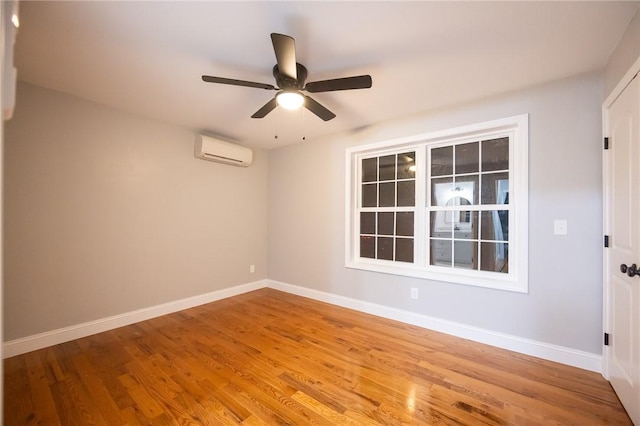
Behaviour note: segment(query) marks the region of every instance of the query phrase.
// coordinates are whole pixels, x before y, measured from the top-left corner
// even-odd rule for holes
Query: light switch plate
[[[567,224],[567,220],[562,219],[558,219],[554,221],[554,234],[557,235],[567,235],[568,233]]]

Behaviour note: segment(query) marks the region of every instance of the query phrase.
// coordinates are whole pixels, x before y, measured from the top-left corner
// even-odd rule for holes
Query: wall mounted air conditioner
[[[194,157],[202,159],[227,164],[244,167],[248,167],[252,161],[252,150],[248,148],[232,143],[221,140],[205,135],[197,135],[195,144]]]

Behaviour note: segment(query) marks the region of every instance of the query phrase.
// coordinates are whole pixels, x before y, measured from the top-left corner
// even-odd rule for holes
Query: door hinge
[[[606,235],[604,237],[604,247],[607,248],[609,247],[609,237],[610,236]]]
[[[604,149],[607,150],[609,149],[609,139],[608,137],[604,137]]]
[[[605,346],[609,346],[610,338],[610,337],[608,333],[604,333],[604,344]]]

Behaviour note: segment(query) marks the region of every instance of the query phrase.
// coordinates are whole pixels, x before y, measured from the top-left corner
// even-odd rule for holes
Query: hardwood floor
[[[264,289],[8,359],[4,363],[4,425],[342,425],[411,424],[488,425],[631,425],[630,421],[608,383],[598,374],[553,363],[268,289]]]

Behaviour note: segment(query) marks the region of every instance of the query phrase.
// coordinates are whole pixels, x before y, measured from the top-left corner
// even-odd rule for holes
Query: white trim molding
[[[178,300],[125,313],[54,330],[10,341],[3,343],[2,357],[6,358],[92,335],[110,330],[194,307],[263,288],[267,285],[266,280],[253,282]]]
[[[372,303],[272,280],[267,280],[269,288],[278,290],[362,312],[381,317],[398,321],[458,337],[524,354],[599,373],[602,371],[602,359],[601,355],[506,334],[403,310]]]
[[[524,293],[528,293],[528,179],[529,115],[527,113],[484,122],[365,145],[356,146],[345,149],[345,266],[349,268]],[[467,173],[451,174],[439,176],[430,176],[431,150],[477,143],[479,154],[491,139],[508,139],[508,168],[501,170],[483,169],[481,157],[477,157],[477,170]],[[429,226],[432,211],[439,215],[464,211],[473,212],[478,215],[492,211],[496,220],[498,211],[508,214],[508,233],[494,238],[479,235],[455,236],[453,219],[442,228],[450,235],[435,236],[433,226]],[[400,179],[364,180],[363,162],[394,156],[413,163],[414,175],[406,174]],[[400,235],[393,232],[378,233],[361,229],[361,215],[397,214],[399,212],[406,212],[414,219],[407,221],[413,225],[412,232]],[[364,188],[372,188],[375,195],[377,185],[392,185],[395,182],[413,183],[414,202],[404,205],[394,202],[384,206],[374,197],[372,205],[364,205]],[[403,242],[414,250],[404,249],[412,255],[400,260],[394,257],[394,248],[387,249],[385,259],[379,258],[374,245],[368,247],[376,253],[361,254],[361,240],[374,242],[383,239]],[[469,183],[466,192],[471,193],[465,206],[445,204],[443,200],[432,203],[434,183],[439,179],[449,179],[441,186],[451,185],[443,193],[450,202],[453,197],[460,199],[459,187]],[[478,200],[479,182],[491,176],[502,181],[501,192],[505,198],[499,201],[497,193],[492,204]],[[501,255],[495,258],[497,270],[485,270],[477,264],[486,243],[502,248]],[[453,267],[455,241],[468,245],[467,260],[475,259],[474,267]],[[435,249],[431,249],[433,242],[447,244],[440,252],[447,257],[436,263]],[[455,158],[452,149],[450,161]],[[503,249],[508,243],[508,252]],[[498,230],[502,226],[493,224]]]
[[[623,92],[626,87],[632,80],[640,71],[640,57],[638,57],[617,84],[608,95],[603,104],[603,108],[609,108],[617,98]]]
[[[602,357],[599,355],[497,332],[390,307],[273,280],[265,279],[167,303],[76,325],[10,341],[3,344],[3,357],[10,357],[103,332],[142,321],[267,287],[277,290],[384,318],[390,319],[485,344],[591,371],[602,372]]]
[[[609,117],[610,109],[616,100],[624,90],[640,72],[640,57],[638,57],[604,101],[602,105],[602,134],[603,138],[610,138],[610,121]],[[609,192],[612,184],[609,180],[612,166],[612,159],[609,154],[610,150],[602,150],[602,196],[603,202],[602,219],[603,235],[610,235],[611,230],[609,229],[610,217],[612,213],[607,201],[610,197]],[[612,311],[610,292],[610,284],[609,253],[605,249],[602,256],[603,268],[602,272],[603,288],[602,286],[603,296],[602,312],[603,330],[604,333],[610,333],[612,328],[611,319]],[[609,369],[610,359],[610,346],[604,344],[603,338],[602,352],[603,350],[602,373],[605,379],[610,380],[610,373]]]

